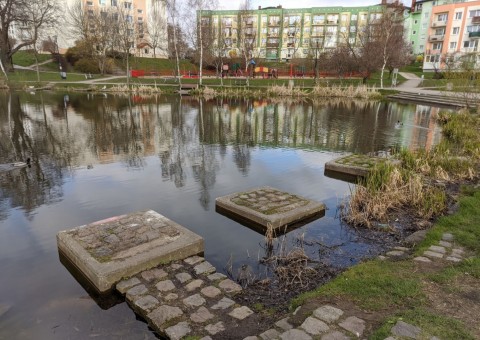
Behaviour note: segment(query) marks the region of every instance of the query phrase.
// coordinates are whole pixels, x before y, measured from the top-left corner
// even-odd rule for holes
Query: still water
[[[393,145],[411,148],[429,148],[439,141],[440,130],[435,121],[438,108],[410,104],[343,101],[298,103],[238,100],[218,100],[200,101],[196,99],[164,96],[146,98],[54,93],[0,93],[0,164],[32,158],[32,167],[0,174],[0,339],[83,339],[93,337],[104,339],[149,339],[154,337],[145,324],[137,320],[125,302],[103,311],[91,298],[59,261],[55,236],[59,231],[113,216],[150,208],[198,233],[205,239],[205,257],[223,273],[230,262],[235,270],[242,264],[248,264],[261,276],[263,268],[256,263],[265,253],[263,236],[215,212],[215,198],[261,185],[267,185],[324,202],[328,209],[325,216],[288,234],[285,243],[293,245],[300,239],[305,241],[307,253],[313,258],[338,266],[349,266],[363,257],[372,256],[369,243],[338,220],[336,206],[348,194],[351,184],[324,176],[324,163],[346,152],[363,153],[387,149]],[[402,127],[395,126],[397,121],[404,122]],[[326,253],[321,245],[333,250]],[[2,308],[9,310],[1,316]]]

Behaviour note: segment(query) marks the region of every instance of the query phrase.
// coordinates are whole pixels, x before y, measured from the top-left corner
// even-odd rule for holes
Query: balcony
[[[432,22],[431,28],[432,27],[443,27],[447,25],[447,21],[436,21]]]
[[[323,25],[326,23],[323,21],[315,21],[311,24],[315,26],[321,25]]]
[[[287,47],[293,47],[291,48],[295,47],[295,43],[289,42],[288,44],[287,42]]]
[[[337,25],[339,22],[339,20],[327,20],[327,25]]]
[[[278,48],[279,44],[278,42],[274,43],[267,43],[266,46],[268,48]]]
[[[480,16],[476,16],[472,18],[472,23],[480,23]]]
[[[325,32],[315,32],[315,31],[311,33],[312,38],[313,37],[317,37],[324,36],[325,34]]]
[[[279,26],[280,26],[280,21],[270,21],[269,23],[268,21],[268,26],[272,27]]]
[[[479,39],[480,37],[480,31],[476,32],[470,32],[469,34],[469,38]]]
[[[443,41],[445,37],[445,35],[430,35],[429,37],[429,41]]]

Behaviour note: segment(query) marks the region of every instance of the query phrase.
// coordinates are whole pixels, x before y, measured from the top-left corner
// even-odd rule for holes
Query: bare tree
[[[153,57],[156,58],[156,54],[159,49],[163,51],[167,49],[165,42],[167,35],[167,22],[165,14],[165,10],[166,4],[163,0],[155,0],[149,14],[147,25],[147,31],[149,38],[149,42],[153,50]]]
[[[55,14],[58,8],[57,0],[0,0],[0,61],[7,72],[13,70],[12,55],[23,47],[30,46],[37,42],[39,31],[43,28],[53,25],[55,19]],[[11,37],[11,29],[13,25],[21,25],[29,28],[29,34],[23,39],[19,39],[18,42]]]
[[[118,33],[115,37],[115,42],[114,46],[120,51],[121,51],[125,62],[127,81],[128,88],[130,84],[130,53],[135,47],[135,42],[137,33],[136,31],[137,27],[134,21],[133,14],[133,4],[129,2],[124,2],[123,6],[119,6],[116,12],[118,20],[116,20],[117,26],[116,24],[117,33]]]
[[[240,5],[239,18],[239,31],[238,36],[239,40],[240,52],[245,62],[245,71],[248,75],[248,68],[250,64],[250,60],[255,57],[256,43],[256,34],[257,30],[255,26],[259,24],[255,20],[252,9],[251,0],[246,0]]]
[[[176,74],[178,78],[179,85],[181,85],[180,62],[179,57],[177,30],[178,25],[177,25],[176,21],[179,15],[178,6],[176,0],[167,0],[167,5],[169,12],[169,17],[171,22],[172,32],[172,39],[176,64]]]

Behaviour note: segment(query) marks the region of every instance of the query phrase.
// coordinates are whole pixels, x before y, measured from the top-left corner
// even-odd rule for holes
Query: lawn
[[[33,82],[37,82],[37,75],[36,71],[24,70],[17,70],[13,73],[9,73],[9,80],[18,83],[22,82],[26,82],[30,83]],[[60,77],[59,72],[40,72],[40,82],[59,81],[63,81]],[[65,82],[72,81],[78,81],[85,80],[85,76],[82,74],[72,73],[68,73]]]
[[[13,63],[20,66],[27,67],[35,64],[35,57],[33,51],[21,50],[16,52],[13,56]],[[51,54],[39,54],[38,57],[38,61],[39,63],[52,59],[52,58]]]

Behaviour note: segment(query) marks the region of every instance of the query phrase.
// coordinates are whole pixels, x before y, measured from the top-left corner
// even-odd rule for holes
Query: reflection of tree
[[[24,160],[28,157],[32,158],[31,168],[24,168],[0,174],[0,209],[7,209],[11,207],[21,207],[30,215],[35,208],[43,204],[49,204],[58,200],[63,194],[62,189],[63,179],[65,175],[65,167],[69,166],[70,153],[72,146],[67,135],[60,136],[52,131],[51,127],[43,120],[35,120],[30,118],[22,108],[19,96],[15,93],[1,93],[0,104],[0,149],[6,151],[1,159],[2,163],[18,160]],[[6,216],[5,212],[0,213],[0,218]]]

